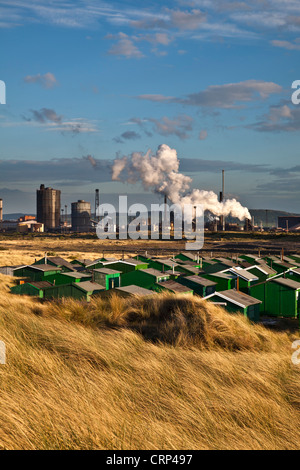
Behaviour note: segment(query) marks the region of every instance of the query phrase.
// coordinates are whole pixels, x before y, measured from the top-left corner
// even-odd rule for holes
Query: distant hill
[[[300,216],[299,214],[273,210],[261,209],[249,209],[251,214],[254,219],[255,225],[261,225],[261,222],[264,227],[272,227],[277,226],[278,217],[283,216]],[[242,223],[238,219],[230,216],[225,218],[228,223]]]
[[[250,210],[251,215],[254,217],[255,223],[256,225],[260,225],[262,221],[263,226],[265,226],[272,227],[277,226],[278,218],[278,217],[289,216],[299,216],[299,214],[280,211],[271,210],[253,209],[255,210]]]

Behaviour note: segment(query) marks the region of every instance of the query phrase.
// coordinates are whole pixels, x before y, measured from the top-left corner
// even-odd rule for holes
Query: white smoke
[[[129,157],[125,157],[115,160],[112,169],[112,181],[125,181],[132,184],[141,181],[145,189],[149,189],[162,194],[166,194],[173,204],[201,204],[205,210],[207,210],[218,216],[226,216],[231,215],[241,220],[252,219],[248,209],[244,207],[235,199],[226,200],[223,202],[219,202],[218,197],[213,191],[207,191],[196,189],[190,191],[192,180],[190,177],[184,175],[179,172],[179,162],[176,150],[171,148],[163,143],[158,149],[155,155],[152,155],[150,150],[145,155],[135,152]]]
[[[97,161],[90,155],[88,155],[82,158],[86,160],[91,164],[93,168],[96,168],[97,166]]]

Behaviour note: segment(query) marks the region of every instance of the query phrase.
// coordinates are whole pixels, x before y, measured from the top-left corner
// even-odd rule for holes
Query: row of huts
[[[258,321],[261,315],[266,315],[295,318],[300,314],[300,255],[285,257],[267,256],[262,258],[251,255],[242,255],[234,259],[225,257],[202,257],[196,253],[182,252],[170,258],[156,258],[146,255],[138,255],[129,259],[119,259],[103,257],[96,260],[78,259],[68,261],[60,257],[45,257],[35,261],[32,265],[0,267],[0,273],[16,276],[16,285],[10,289],[13,294],[37,296],[42,299],[59,299],[68,297],[89,302],[93,296],[107,296],[113,292],[120,296],[137,295],[150,295],[161,292],[171,292],[175,294],[190,294],[197,295],[225,308],[230,312],[241,312],[252,321]]]

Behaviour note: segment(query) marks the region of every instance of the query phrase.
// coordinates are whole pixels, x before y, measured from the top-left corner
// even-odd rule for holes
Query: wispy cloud
[[[29,75],[24,78],[24,82],[30,84],[35,83],[40,85],[44,88],[49,89],[53,88],[58,85],[58,81],[53,73],[48,72],[43,75],[39,74],[33,75]]]
[[[126,131],[119,137],[114,138],[113,140],[117,143],[124,143],[124,141],[135,140],[140,139],[141,137],[139,134],[134,131]]]
[[[63,135],[72,134],[70,135],[75,135],[83,133],[95,133],[100,132],[98,126],[98,122],[94,120],[90,120],[85,118],[75,118],[65,119],[64,116],[58,114],[55,110],[47,108],[43,108],[39,110],[29,110],[29,114],[22,116],[23,121],[1,120],[0,123],[0,127],[6,128],[21,127],[38,127],[42,130],[46,131],[59,132]]]
[[[158,118],[148,117],[143,119],[139,118],[132,118],[127,124],[134,125],[138,125],[140,130],[149,137],[153,137],[153,132],[163,136],[169,136],[171,135],[176,136],[180,139],[184,140],[190,137],[190,134],[193,130],[194,119],[190,116],[185,114],[180,115],[172,118],[165,116]],[[127,132],[128,138],[133,139],[140,138],[140,135],[133,132]],[[124,134],[117,140],[120,144],[124,138]]]
[[[290,50],[295,50],[300,51],[300,38],[296,38],[293,42],[282,40],[272,40],[271,43],[274,47],[285,48],[283,49]]]
[[[109,55],[122,56],[126,57],[128,59],[134,58],[137,59],[144,57],[143,53],[142,53],[134,43],[133,41],[127,34],[123,33],[119,33],[118,36],[118,42],[111,47],[108,52]],[[109,35],[111,36],[107,36],[108,39],[112,39],[113,36]]]
[[[144,95],[139,95],[137,98],[141,100],[145,100],[155,102],[171,102],[175,100],[175,97],[165,96],[161,94],[142,94]]]
[[[32,120],[32,119],[40,123],[45,123],[49,122],[56,123],[61,123],[62,121],[62,116],[57,115],[57,114],[53,109],[43,108],[40,110],[31,110],[32,117],[28,118],[24,117],[24,119],[28,122]]]
[[[274,105],[269,107],[269,113],[263,116],[261,120],[246,127],[254,130],[260,132],[300,132],[300,111],[299,107],[286,104],[287,103],[281,103],[278,105]]]
[[[154,129],[157,133],[161,135],[166,136],[174,135],[183,140],[187,139],[189,136],[189,132],[193,131],[193,121],[194,121],[192,117],[187,115],[181,115],[172,119],[164,115],[161,119],[149,118],[147,119],[154,124]]]
[[[156,102],[163,102],[178,103],[191,106],[206,107],[229,109],[239,108],[247,103],[268,98],[270,95],[282,92],[282,87],[276,83],[257,80],[249,80],[241,82],[225,84],[223,85],[213,85],[202,91],[191,94],[184,98],[177,98],[160,95],[139,95],[138,98],[144,100]]]

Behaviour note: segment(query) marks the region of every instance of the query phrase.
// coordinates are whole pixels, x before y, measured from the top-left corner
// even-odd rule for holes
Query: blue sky
[[[299,212],[300,180],[299,149],[300,107],[291,103],[292,82],[300,78],[299,62],[300,46],[300,4],[298,0],[256,0],[248,2],[223,0],[185,0],[158,2],[115,1],[108,3],[97,0],[67,1],[0,0],[0,26],[1,50],[0,79],[5,81],[7,89],[7,105],[0,105],[0,196],[4,199],[6,212],[35,211],[35,190],[40,183],[62,189],[63,204],[82,198],[92,201],[94,188],[100,187],[103,201],[114,200],[113,194],[130,193],[133,201],[151,200],[139,184],[132,186],[111,181],[111,163],[113,159],[137,151],[155,150],[163,143],[177,150],[183,172],[193,178],[193,187],[220,191],[221,169],[226,168],[227,191],[250,208],[269,208]]]

